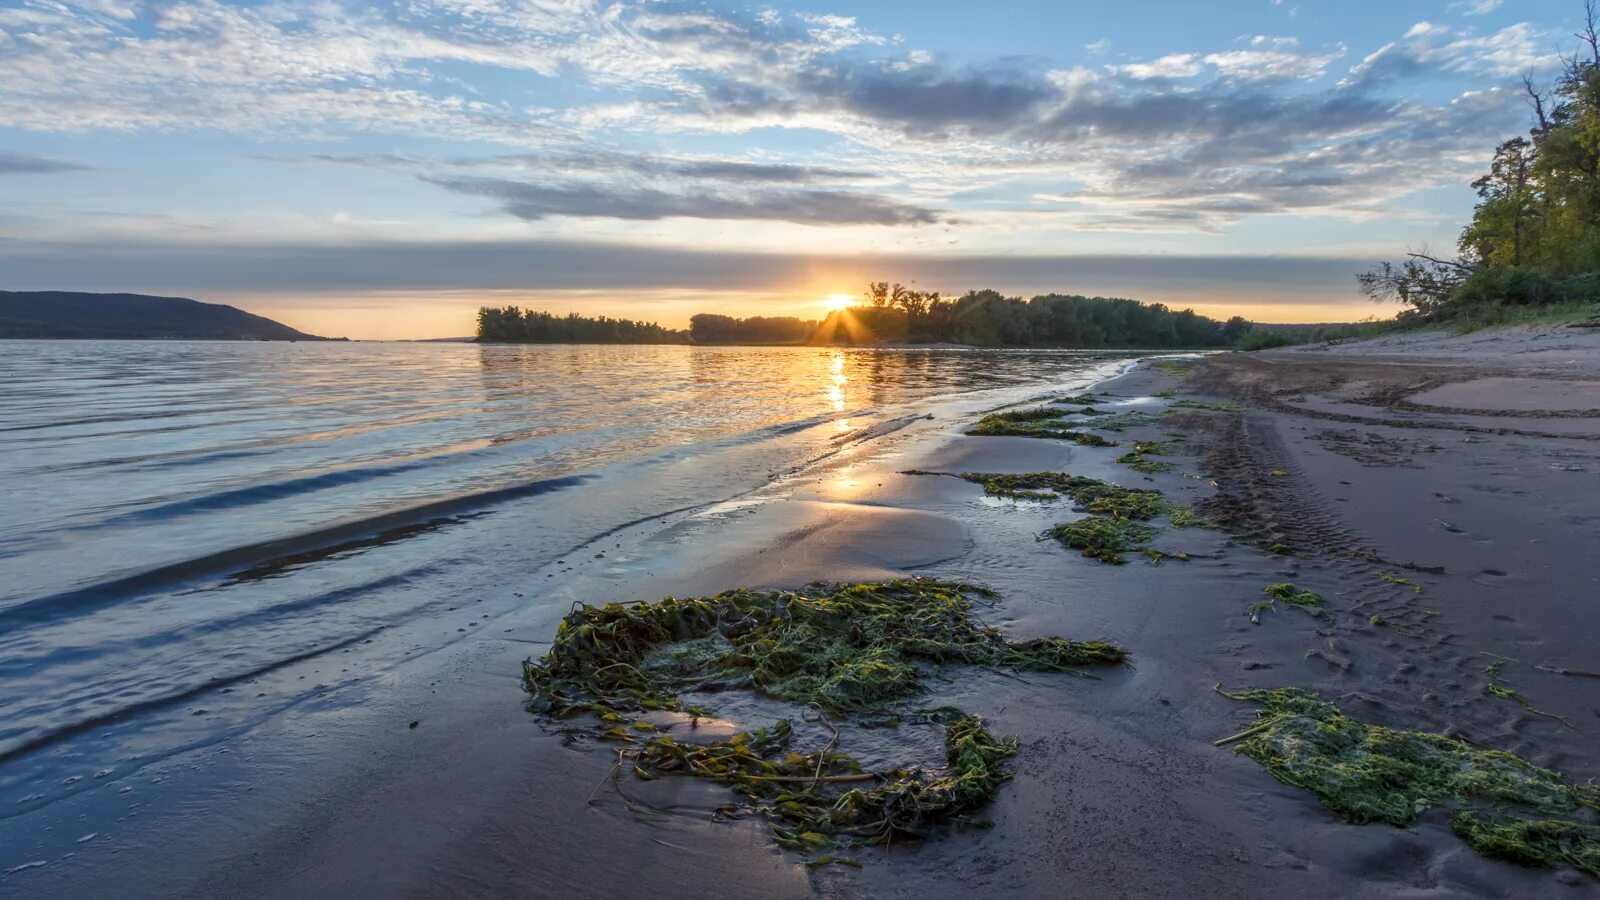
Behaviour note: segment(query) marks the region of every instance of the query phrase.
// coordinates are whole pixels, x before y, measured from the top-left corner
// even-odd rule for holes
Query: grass
[[[1475,305],[1464,308],[1457,313],[1446,323],[1455,334],[1466,334],[1487,328],[1515,325],[1552,324],[1583,319],[1600,314],[1600,305],[1589,300],[1540,306],[1485,304]]]
[[[923,835],[938,826],[967,824],[1006,778],[1000,764],[1015,752],[1015,741],[988,735],[977,718],[955,709],[938,712],[934,719],[945,727],[946,766],[935,772],[894,769],[870,773],[838,749],[839,737],[809,755],[789,751],[793,731],[786,719],[712,744],[684,744],[634,716],[663,709],[703,718],[709,711],[686,704],[679,692],[745,689],[839,715],[880,713],[921,694],[927,666],[970,665],[1080,674],[1083,667],[1121,663],[1125,653],[1113,644],[1048,637],[1013,642],[972,618],[974,598],[991,598],[992,593],[972,585],[916,578],[878,583],[818,584],[799,591],[732,590],[714,596],[632,605],[578,606],[562,620],[548,654],[522,666],[530,710],[552,718],[589,714],[595,721],[587,733],[622,744],[614,776],[628,761],[641,779],[682,774],[728,783],[766,817],[776,840],[785,847],[810,851]]]
[[[1440,805],[1454,810],[1451,830],[1482,856],[1527,866],[1548,867],[1567,865],[1600,879],[1600,827],[1579,817],[1600,811],[1600,791],[1592,784],[1574,784],[1558,772],[1541,768],[1507,752],[1477,747],[1443,735],[1392,728],[1355,720],[1315,693],[1292,687],[1219,694],[1260,706],[1250,727],[1216,744],[1237,743],[1236,751],[1258,762],[1279,781],[1311,792],[1327,807],[1351,824],[1383,823],[1396,827],[1410,827],[1422,811]]]

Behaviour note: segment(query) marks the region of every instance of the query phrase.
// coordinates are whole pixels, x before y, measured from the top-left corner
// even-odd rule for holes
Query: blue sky
[[[464,333],[479,302],[511,302],[683,322],[691,311],[813,315],[821,298],[877,276],[950,292],[986,286],[1020,294],[1054,291],[1130,296],[1267,321],[1349,319],[1384,312],[1355,296],[1353,272],[1411,246],[1449,247],[1472,206],[1471,182],[1498,141],[1526,129],[1522,75],[1548,82],[1583,13],[1574,0],[1142,2],[827,2],[762,5],[572,0],[406,0],[377,4],[316,0],[224,3],[213,0],[0,0],[0,288],[126,290],[226,300],[312,330],[371,338]]]

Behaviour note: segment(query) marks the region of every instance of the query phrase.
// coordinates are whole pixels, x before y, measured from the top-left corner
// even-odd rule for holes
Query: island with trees
[[[957,344],[986,347],[1036,347],[1098,349],[1204,349],[1234,346],[1254,328],[1240,316],[1221,322],[1188,309],[1175,311],[1160,303],[1058,294],[1041,295],[1026,300],[990,290],[972,291],[953,299],[887,282],[872,282],[859,303],[832,311],[819,322],[790,317],[737,318],[718,314],[695,314],[687,330],[672,330],[653,323],[570,314],[563,316],[515,307],[485,307],[478,312],[478,340],[485,342],[554,343],[664,343],[779,345]]]

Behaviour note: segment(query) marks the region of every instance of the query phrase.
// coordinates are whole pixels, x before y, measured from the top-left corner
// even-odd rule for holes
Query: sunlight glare
[[[850,304],[852,299],[850,295],[844,294],[832,294],[824,302],[825,309],[831,312],[845,310]]]

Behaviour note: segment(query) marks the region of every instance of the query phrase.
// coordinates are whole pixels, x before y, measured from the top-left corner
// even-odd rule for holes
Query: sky
[[[1053,292],[1127,297],[1266,322],[1347,321],[1394,312],[1358,295],[1353,274],[1414,247],[1449,251],[1475,200],[1470,187],[1497,143],[1528,128],[1523,76],[1548,84],[1584,13],[1578,0],[1303,0],[1079,2],[1075,0],[817,0],[800,5],[618,0],[264,0],[0,0],[0,289],[134,291],[232,303],[314,333],[372,339],[469,335],[477,306],[508,304],[642,318],[682,327],[693,312],[820,317],[825,299],[885,279],[951,294],[987,287],[1022,296]]]

